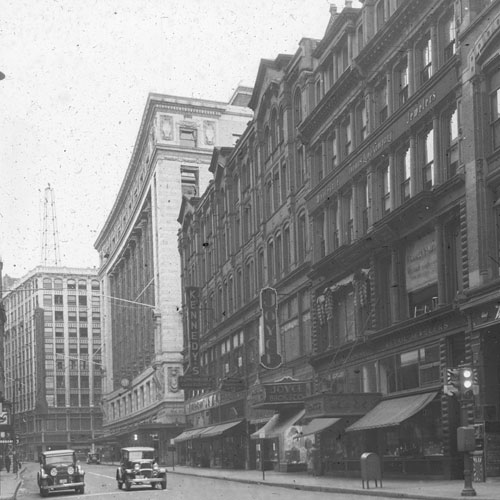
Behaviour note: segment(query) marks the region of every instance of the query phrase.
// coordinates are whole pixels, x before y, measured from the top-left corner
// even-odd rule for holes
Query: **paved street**
[[[63,492],[51,494],[49,498],[89,498],[122,499],[127,497],[135,500],[144,499],[142,500],[166,498],[166,493],[169,499],[182,500],[209,499],[226,500],[276,499],[303,500],[305,491],[296,490],[252,484],[247,484],[210,478],[188,476],[177,474],[169,474],[167,492],[160,490],[153,490],[149,487],[134,487],[132,492],[118,491],[115,479],[115,467],[107,465],[89,465],[85,466],[86,474],[86,494],[77,496],[74,492]],[[19,499],[29,499],[40,498],[36,480],[37,464],[29,463],[24,474],[24,483],[17,497]],[[340,493],[336,494],[313,492],[308,491],[306,494],[308,499],[315,500],[333,499],[344,500],[360,500],[368,498],[362,495]]]

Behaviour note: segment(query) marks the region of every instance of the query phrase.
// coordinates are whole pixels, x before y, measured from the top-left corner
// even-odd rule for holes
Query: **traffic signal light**
[[[474,369],[470,366],[462,366],[459,368],[460,372],[460,392],[463,399],[472,399],[473,397],[474,373]]]
[[[460,373],[459,369],[453,368],[446,368],[446,383],[444,387],[444,393],[451,396],[458,394],[460,390]]]

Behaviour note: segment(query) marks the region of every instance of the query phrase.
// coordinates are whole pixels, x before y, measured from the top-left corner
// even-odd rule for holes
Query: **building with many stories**
[[[88,452],[102,428],[101,394],[102,362],[100,285],[96,269],[38,266],[4,290],[3,303],[6,312],[3,341],[4,356],[5,398],[4,404],[9,414],[9,428],[6,432],[7,443],[1,443],[3,455],[13,446],[21,460],[36,460],[41,451],[71,448],[82,453]]]
[[[252,89],[239,86],[229,103],[157,94],[149,94],[130,163],[114,205],[95,244],[100,257],[99,275],[102,285],[104,347],[103,356],[106,373],[103,397],[105,434],[101,442],[111,453],[115,447],[137,444],[155,446],[161,460],[166,460],[169,440],[181,431],[185,425],[183,392],[179,387],[178,378],[182,373],[182,300],[180,284],[180,264],[177,249],[177,219],[183,194],[187,197],[197,196],[206,189],[210,178],[209,168],[213,147],[218,146],[232,146],[240,136],[252,114],[246,106]]]
[[[278,470],[306,469],[312,455],[319,452],[320,474],[359,475],[361,453],[374,452],[381,456],[385,476],[459,477],[463,470],[463,455],[457,451],[456,432],[459,425],[475,425],[477,478],[500,475],[499,341],[499,211],[498,54],[500,46],[500,5],[494,1],[364,0],[360,9],[347,4],[340,13],[333,6],[324,37],[320,40],[302,39],[296,53],[261,62],[250,104],[255,116],[234,148],[216,148],[211,162],[212,184],[199,196],[184,199],[179,218],[185,317],[185,372],[202,374],[186,393],[187,429],[175,439],[181,463],[217,467],[272,467]],[[461,366],[470,366],[475,375],[473,392],[468,399],[461,398],[451,374]]]

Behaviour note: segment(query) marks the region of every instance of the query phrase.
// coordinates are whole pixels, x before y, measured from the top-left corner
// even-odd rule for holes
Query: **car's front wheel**
[[[48,491],[45,489],[40,488],[40,495],[43,497],[47,497],[48,495]]]
[[[167,486],[167,482],[166,477],[161,483],[161,489],[164,490],[165,490]]]
[[[85,490],[85,488],[86,487],[82,486],[75,489],[76,493],[80,494],[84,494]]]
[[[126,479],[125,482],[125,489],[128,491],[130,491],[132,484],[130,480]]]

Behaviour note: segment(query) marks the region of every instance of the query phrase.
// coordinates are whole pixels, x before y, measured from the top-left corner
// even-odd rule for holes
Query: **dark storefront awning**
[[[174,443],[176,443],[192,439],[201,433],[206,428],[198,428],[196,429],[190,429],[185,431],[181,434],[173,439]]]
[[[205,427],[198,428],[194,429],[189,429],[185,431],[181,434],[173,439],[174,443],[176,443],[188,440],[200,438],[216,437],[221,435],[243,422],[243,419],[237,421]]]
[[[238,420],[238,421],[227,423],[212,426],[206,429],[199,437],[203,438],[220,436],[231,429],[240,424],[244,420]]]
[[[348,431],[355,431],[395,426],[406,420],[416,414],[431,402],[437,394],[437,392],[432,392],[382,401],[365,415],[353,424],[345,429]]]
[[[310,422],[302,427],[302,436],[306,436],[321,432],[332,426],[340,420],[340,418],[315,418]]]
[[[304,409],[291,415],[285,416],[279,413],[274,414],[271,418],[262,428],[255,432],[249,436],[253,439],[271,438],[276,437],[293,425],[303,417],[305,413]]]

